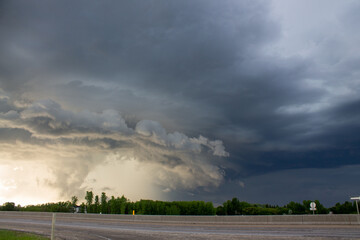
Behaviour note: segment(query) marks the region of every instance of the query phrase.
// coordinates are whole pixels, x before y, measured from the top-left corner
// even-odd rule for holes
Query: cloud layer
[[[25,160],[27,156],[19,157],[18,153],[24,152],[24,156],[31,147],[36,157],[53,159],[45,165],[56,175],[54,180],[46,180],[45,183],[60,190],[62,194],[68,197],[81,189],[92,188],[92,186],[86,186],[85,180],[91,171],[99,165],[108,164],[107,160],[112,157],[113,163],[129,160],[138,161],[140,168],[150,169],[153,173],[152,179],[154,183],[169,191],[178,189],[193,190],[199,187],[205,188],[218,187],[224,179],[224,173],[220,166],[222,157],[229,156],[220,140],[211,141],[202,136],[191,138],[179,132],[169,133],[156,121],[146,120],[139,121],[134,129],[128,127],[123,118],[114,110],[105,110],[100,113],[86,111],[74,112],[64,109],[57,103],[51,100],[43,100],[32,103],[26,107],[18,108],[10,103],[11,99],[2,93],[8,111],[1,113],[0,118],[1,129],[4,134],[3,152],[9,154],[12,161]],[[13,145],[9,150],[4,149],[9,143]],[[13,151],[17,152],[15,157]]]

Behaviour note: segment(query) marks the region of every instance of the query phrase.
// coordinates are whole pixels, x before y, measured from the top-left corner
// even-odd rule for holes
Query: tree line
[[[215,208],[211,202],[197,201],[175,201],[171,202],[148,200],[143,200],[132,202],[124,196],[115,198],[113,195],[109,199],[103,191],[100,197],[97,194],[95,197],[92,191],[87,191],[85,197],[86,202],[81,204],[81,212],[93,213],[112,214],[132,214],[134,210],[136,214],[151,215],[215,215]]]
[[[225,202],[221,205],[215,208],[212,202],[196,201],[175,201],[169,202],[165,201],[143,200],[132,202],[124,196],[118,197],[108,197],[104,191],[100,196],[95,194],[91,191],[87,191],[85,195],[85,201],[78,205],[78,198],[74,195],[70,201],[23,206],[17,205],[9,201],[0,207],[0,211],[26,211],[49,212],[73,212],[77,209],[80,213],[123,214],[132,214],[135,210],[135,214],[150,215],[273,215],[296,214],[311,214],[310,206],[311,200],[305,200],[301,203],[291,202],[283,206],[264,204],[253,204],[234,198]],[[343,204],[337,203],[333,207],[327,208],[322,205],[318,200],[315,200],[317,210],[315,214],[326,214],[330,213],[339,214],[357,214],[356,203],[347,201]]]
[[[311,200],[305,200],[301,203],[291,202],[284,206],[274,206],[267,204],[251,204],[247,202],[239,201],[236,197],[231,200],[226,201],[222,206],[217,207],[216,215],[273,215],[296,214],[308,214],[312,213],[310,206]],[[333,208],[326,209],[318,200],[315,200],[317,210],[316,211],[317,214],[327,214],[331,212],[339,214],[342,213],[356,213],[356,207],[354,204],[352,210],[348,212]],[[344,203],[348,205],[348,202]]]

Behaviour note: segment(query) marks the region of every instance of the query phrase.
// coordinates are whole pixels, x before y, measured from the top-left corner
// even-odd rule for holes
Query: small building
[[[73,208],[73,212],[76,213],[80,213],[81,211],[81,206],[74,205]]]

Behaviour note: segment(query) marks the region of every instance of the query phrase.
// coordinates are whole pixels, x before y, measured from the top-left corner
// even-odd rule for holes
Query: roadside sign
[[[313,215],[316,210],[316,203],[315,202],[311,202],[310,205],[310,210],[313,211]]]

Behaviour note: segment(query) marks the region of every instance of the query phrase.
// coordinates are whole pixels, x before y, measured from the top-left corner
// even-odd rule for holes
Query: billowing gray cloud
[[[58,187],[63,195],[68,196],[79,191],[79,187],[83,184],[89,172],[98,165],[104,164],[107,155],[115,154],[117,160],[133,158],[146,165],[157,166],[154,177],[158,185],[169,190],[219,187],[225,177],[221,165],[221,157],[229,156],[220,140],[211,141],[205,137],[191,138],[179,132],[169,133],[156,121],[144,120],[138,122],[135,129],[129,128],[117,111],[113,110],[104,110],[101,114],[87,111],[75,112],[63,109],[59,104],[51,100],[43,100],[35,102],[20,110],[15,108],[5,113],[0,113],[1,133],[7,136],[1,139],[3,144],[12,144],[22,152],[21,146],[16,146],[18,142],[31,146],[35,149],[45,149],[53,154],[61,156],[56,159],[62,163],[49,166],[55,175],[56,179],[46,181],[47,185]],[[97,151],[103,154],[103,159],[85,160]],[[69,157],[63,150],[72,152]],[[76,161],[69,165],[69,161]],[[67,163],[65,168],[63,162]]]

